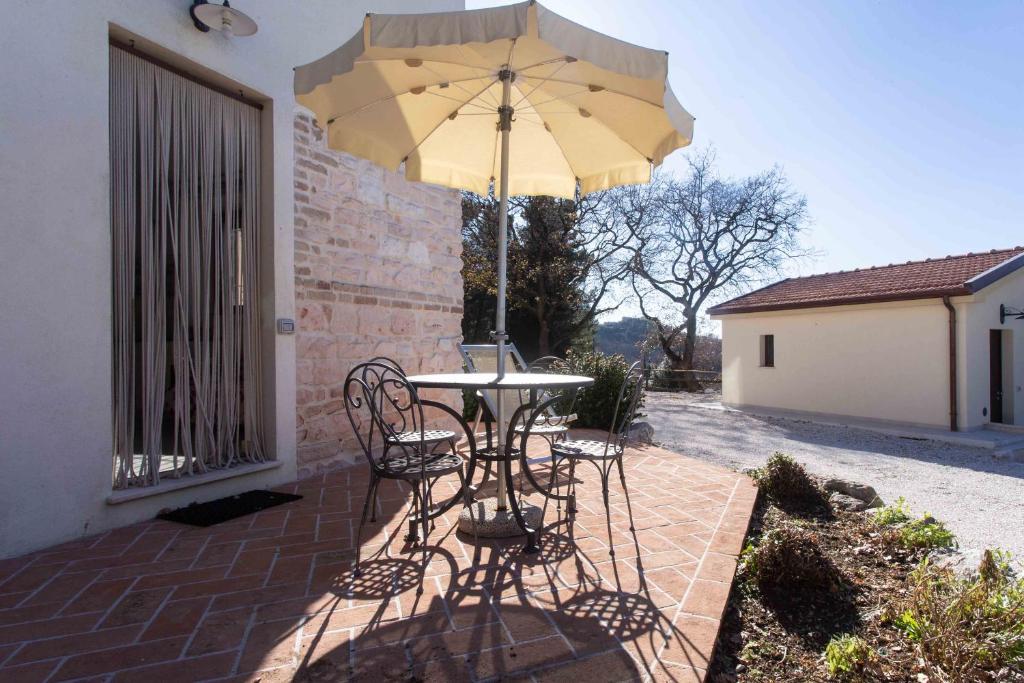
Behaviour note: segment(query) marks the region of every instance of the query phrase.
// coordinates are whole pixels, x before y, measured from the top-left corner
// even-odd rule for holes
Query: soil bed
[[[755,513],[748,539],[755,541],[772,529],[795,526],[810,534],[843,577],[840,586],[820,591],[762,591],[751,578],[751,569],[741,566],[736,578],[707,680],[711,683],[755,681],[835,681],[828,674],[822,654],[833,635],[852,634],[862,637],[878,654],[875,672],[858,680],[907,681],[918,683],[929,679],[917,676],[923,671],[910,643],[884,616],[886,607],[901,602],[908,594],[907,574],[918,565],[926,551],[908,551],[888,541],[886,531],[873,523],[867,514],[837,510],[830,513],[785,512],[765,503],[763,495]]]

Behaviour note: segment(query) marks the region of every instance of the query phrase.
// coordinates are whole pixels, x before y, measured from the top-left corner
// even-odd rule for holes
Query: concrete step
[[[1024,463],[1024,438],[1002,443],[993,451],[993,457],[997,459],[1010,461]]]

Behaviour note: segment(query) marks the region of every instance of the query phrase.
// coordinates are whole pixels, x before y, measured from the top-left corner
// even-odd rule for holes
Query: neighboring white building
[[[294,103],[293,67],[321,58],[358,30],[366,12],[424,12],[463,9],[463,0],[235,0],[233,7],[255,19],[259,32],[249,37],[197,30],[189,13],[190,0],[38,0],[4,3],[0,113],[0,318],[0,559],[147,518],[161,510],[282,483],[346,459],[347,423],[336,392],[353,360],[386,353],[411,370],[457,370],[462,300],[458,192],[406,182],[399,175],[326,149],[319,131]],[[158,216],[168,224],[191,220],[193,242],[135,243],[132,226]],[[166,265],[164,280],[134,285],[143,302],[155,297],[168,306],[125,303],[124,279],[159,274]],[[209,210],[220,229],[213,242],[200,243]],[[155,254],[166,260],[146,271],[142,260]],[[217,298],[197,299],[205,287],[217,287]],[[276,324],[296,320],[296,334]],[[224,316],[235,316],[239,326],[230,331]],[[215,346],[232,362],[209,355]],[[153,169],[167,175],[153,183]]]
[[[709,313],[723,324],[723,404],[759,409],[969,431],[993,423],[1024,426],[1024,321],[1012,313],[1024,310],[1024,248],[1018,248],[784,280],[711,308]]]

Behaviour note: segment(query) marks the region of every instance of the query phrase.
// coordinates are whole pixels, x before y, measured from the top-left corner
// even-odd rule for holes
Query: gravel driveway
[[[643,410],[655,431],[655,441],[669,449],[737,469],[760,466],[775,451],[785,452],[804,464],[811,473],[836,476],[872,485],[887,504],[902,495],[915,513],[930,512],[950,526],[963,548],[1001,547],[1012,552],[1019,564],[1024,558],[1024,463],[995,460],[987,450],[929,441],[902,438],[849,427],[822,425],[799,420],[763,417],[698,407],[693,402],[718,398],[648,392]]]

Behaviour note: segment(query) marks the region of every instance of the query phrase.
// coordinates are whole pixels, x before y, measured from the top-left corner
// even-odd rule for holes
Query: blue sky
[[[821,255],[793,268],[793,274],[807,274],[1024,244],[1024,4],[1021,0],[940,2],[796,1],[544,0],[547,7],[575,21],[624,40],[670,51],[670,80],[675,93],[696,119],[694,146],[714,145],[721,169],[728,175],[744,175],[781,164],[796,189],[807,195],[812,223],[805,242]],[[682,169],[682,150],[665,161],[668,169]],[[497,4],[469,0],[469,9]]]

